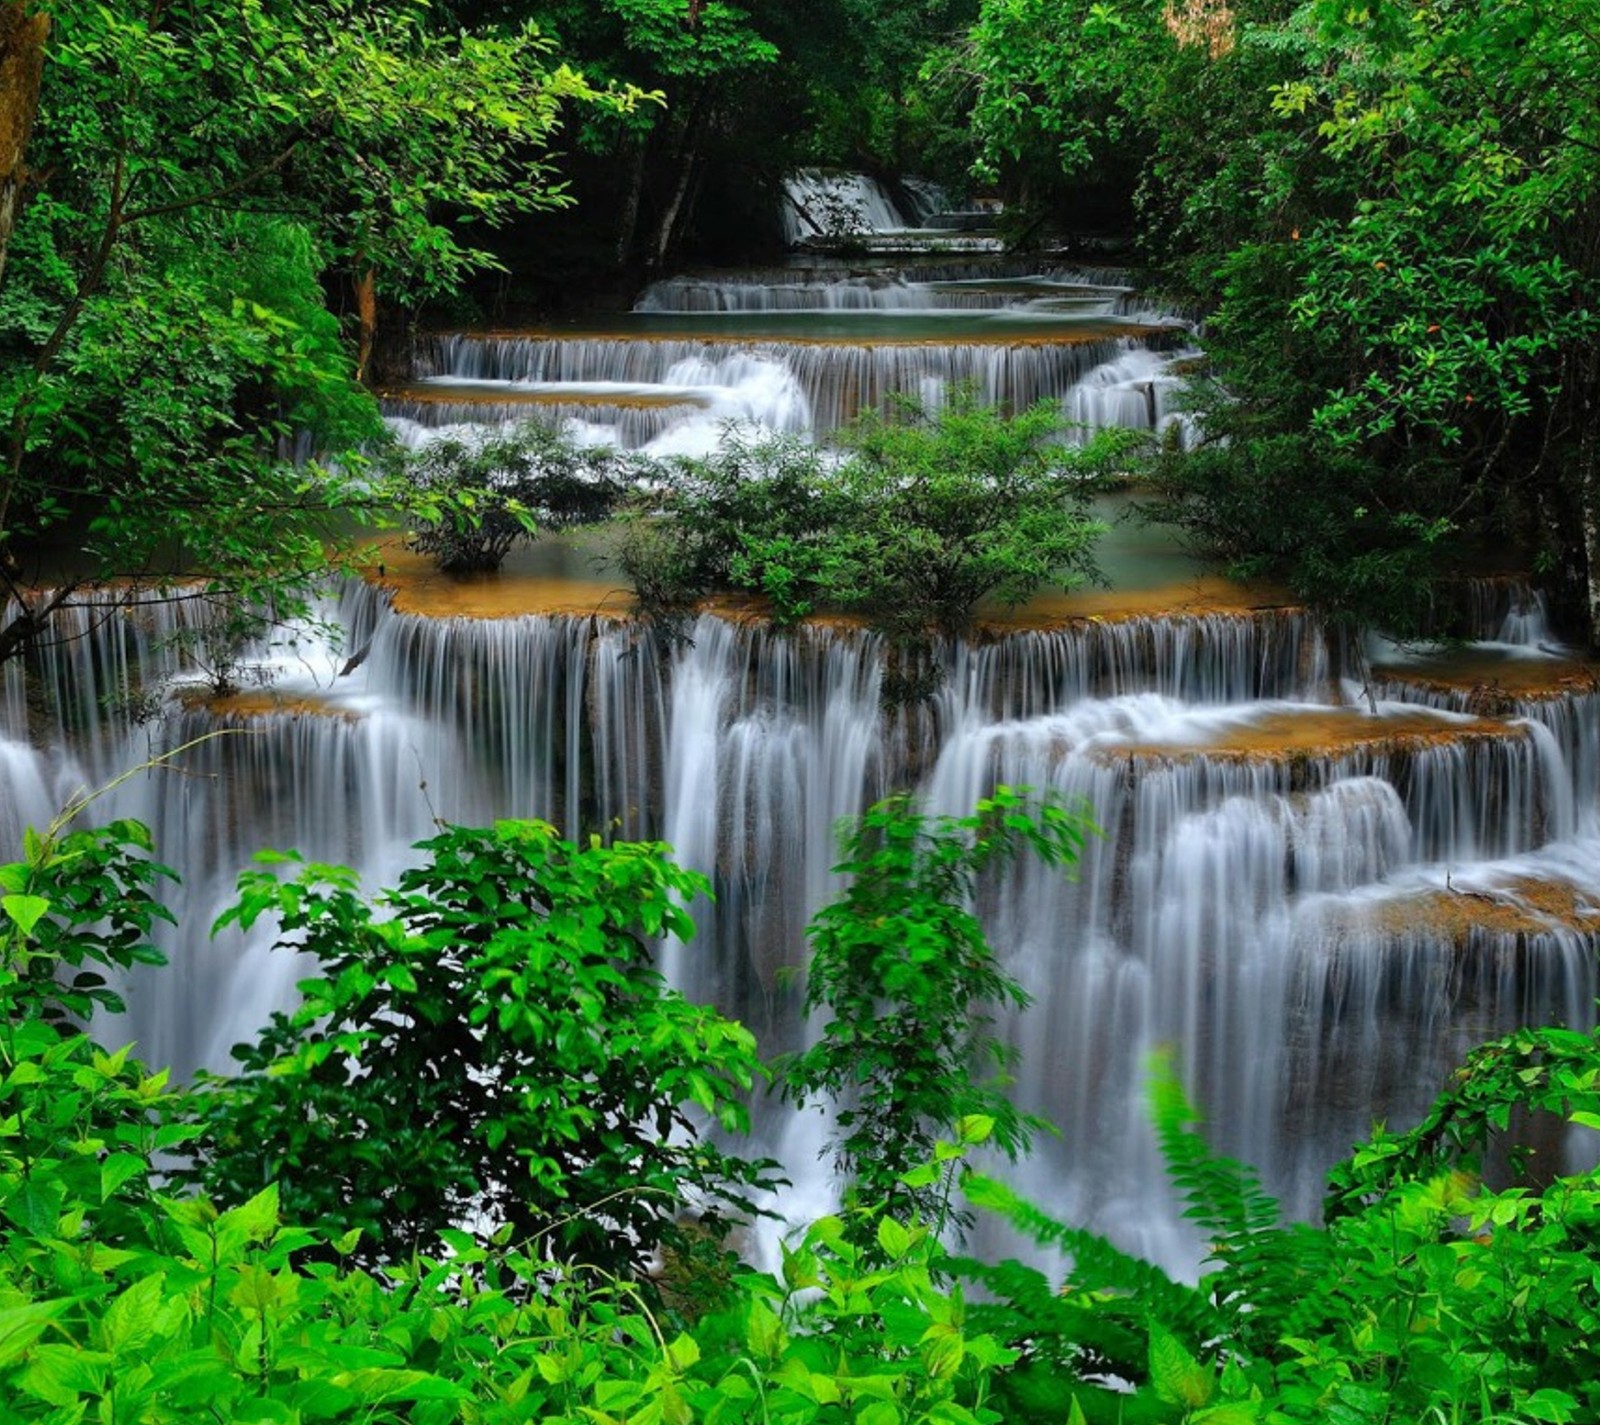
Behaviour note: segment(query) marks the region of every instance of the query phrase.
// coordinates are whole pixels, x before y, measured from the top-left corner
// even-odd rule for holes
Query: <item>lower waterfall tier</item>
[[[290,994],[298,969],[255,937],[204,938],[250,854],[268,844],[358,866],[370,888],[390,882],[434,821],[543,816],[568,830],[664,839],[716,886],[693,944],[663,946],[663,967],[678,986],[746,1019],[773,1055],[805,1035],[789,970],[804,959],[803,923],[835,888],[833,826],[891,788],[915,786],[933,809],[962,812],[1000,781],[1085,800],[1105,834],[1087,847],[1075,880],[1026,864],[985,888],[981,908],[1003,960],[1035,999],[1008,1028],[1022,1055],[1017,1098],[1062,1128],[1018,1176],[1055,1214],[1092,1224],[1173,1265],[1197,1253],[1167,1193],[1141,1099],[1147,1054],[1169,1043],[1223,1150],[1256,1161],[1299,1212],[1315,1211],[1321,1171],[1375,1120],[1413,1117],[1471,1042],[1526,1021],[1590,1022],[1600,921],[1599,727],[1591,687],[1570,671],[1488,712],[1387,673],[1376,712],[1334,702],[1343,658],[1302,613],[1208,601],[1189,611],[1081,614],[1049,627],[995,625],[980,641],[937,650],[944,678],[926,703],[886,711],[880,704],[882,644],[863,630],[817,624],[780,638],[755,621],[704,614],[677,645],[612,616],[423,617],[394,612],[383,589],[352,584],[326,612],[346,633],[337,649],[313,629],[262,656],[276,680],[216,704],[199,696],[165,634],[178,604],[93,621],[6,687],[9,737],[0,743],[0,836],[48,819],[66,792],[192,742],[173,767],[151,769],[110,791],[96,811],[148,821],[161,854],[182,875],[169,969],[139,977],[126,1030],[152,1059],[214,1066]],[[814,1202],[829,1189],[806,1124],[764,1103],[757,1130]],[[139,726],[103,698],[118,687],[168,699],[163,718]],[[67,733],[36,747],[20,736],[40,707]]]

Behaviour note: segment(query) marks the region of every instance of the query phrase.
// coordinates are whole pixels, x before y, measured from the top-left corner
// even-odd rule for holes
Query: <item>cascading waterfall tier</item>
[[[419,352],[419,372],[446,382],[495,382],[557,399],[564,384],[592,389],[603,382],[625,392],[652,391],[702,403],[717,424],[741,418],[763,429],[795,433],[832,431],[866,407],[881,405],[890,394],[907,393],[936,402],[953,384],[970,383],[982,400],[1020,408],[1077,388],[1086,376],[1122,362],[1063,414],[1095,426],[1126,420],[1137,428],[1154,428],[1168,417],[1163,371],[1170,358],[1155,357],[1151,345],[1171,347],[1171,336],[1158,331],[1148,336],[1085,335],[1081,339],[997,340],[981,342],[895,341],[891,336],[855,342],[691,339],[465,334],[430,339]],[[1150,363],[1129,363],[1135,353],[1155,358]]]
[[[492,391],[441,382],[384,395],[380,402],[382,413],[401,442],[414,449],[439,435],[454,433],[469,439],[486,427],[505,426],[532,419],[553,422],[569,430],[603,432],[605,442],[632,451],[659,440],[674,428],[700,417],[713,404],[710,397],[697,394],[625,393],[572,391],[559,393]]]
[[[684,276],[652,282],[633,308],[640,313],[750,313],[810,311],[989,311],[1020,309],[1096,312],[1105,315],[1123,314],[1138,307],[1137,295],[1124,269],[1043,268],[1024,273],[981,273],[966,268],[959,277],[911,276],[900,270],[846,275],[779,271],[761,276]]]
[[[1142,1105],[1143,1056],[1169,1042],[1225,1149],[1259,1162],[1299,1211],[1315,1210],[1318,1172],[1374,1117],[1415,1114],[1469,1039],[1534,1018],[1588,1022],[1600,901],[1591,784],[1600,727],[1561,695],[1541,700],[1547,718],[1383,701],[1378,716],[1325,702],[1335,684],[1316,623],[1283,607],[1081,619],[936,648],[945,676],[929,702],[893,712],[880,706],[882,644],[863,630],[815,624],[780,637],[754,621],[704,614],[677,644],[618,617],[432,618],[394,613],[385,589],[351,583],[325,611],[365,657],[343,678],[344,654],[306,635],[295,649],[260,649],[281,671],[273,686],[210,705],[190,689],[163,722],[141,728],[102,709],[108,669],[157,691],[190,678],[167,636],[177,616],[92,621],[31,668],[23,697],[61,708],[64,733],[43,747],[0,741],[0,769],[16,819],[46,820],[64,783],[220,731],[182,755],[182,772],[150,771],[112,792],[104,811],[148,820],[164,858],[181,870],[185,930],[166,944],[175,964],[136,983],[129,1031],[158,1058],[212,1066],[290,993],[296,967],[237,935],[208,946],[194,928],[215,919],[249,853],[269,842],[360,867],[370,886],[390,880],[434,821],[541,815],[575,835],[594,829],[667,840],[717,888],[695,944],[664,949],[673,982],[746,1018],[771,1052],[796,1045],[805,1031],[786,970],[802,959],[804,919],[835,890],[833,824],[894,787],[917,785],[930,808],[960,813],[999,782],[1047,787],[1087,804],[1106,837],[1090,841],[1074,881],[1025,862],[985,891],[981,907],[1006,964],[1036,999],[1010,1026],[1023,1057],[1017,1097],[1064,1130],[1015,1172],[1047,1206],[1177,1266],[1198,1253],[1166,1191]],[[782,1150],[790,1121],[768,1104],[759,1115],[767,1149]],[[790,1172],[825,1178],[823,1166],[801,1159]]]

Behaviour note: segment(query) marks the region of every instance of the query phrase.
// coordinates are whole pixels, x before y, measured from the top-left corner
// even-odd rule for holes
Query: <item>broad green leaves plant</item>
[[[702,877],[675,867],[659,844],[573,845],[540,822],[504,822],[489,830],[450,829],[419,847],[428,860],[368,902],[350,871],[273,856],[241,880],[242,900],[220,922],[249,928],[265,915],[278,920],[283,951],[310,956],[319,972],[299,985],[305,1000],[295,1013],[277,1015],[255,1044],[238,1047],[243,1076],[215,1082],[202,1116],[209,1135],[197,1176],[220,1198],[235,1202],[275,1180],[296,1219],[336,1232],[359,1226],[363,1261],[403,1262],[474,1221],[533,1240],[551,1257],[623,1268],[645,1261],[686,1212],[712,1233],[748,1212],[747,1192],[765,1182],[766,1168],[711,1145],[706,1129],[738,1134],[748,1126],[745,1098],[762,1074],[749,1031],[666,988],[652,961],[653,942],[694,933],[685,903],[706,889]]]
[[[980,879],[1023,853],[1069,868],[1093,828],[1084,812],[1001,787],[966,817],[925,817],[904,796],[882,801],[842,833],[843,860],[834,870],[851,878],[842,898],[818,912],[808,930],[812,953],[806,976],[805,1009],[820,1018],[819,1039],[784,1067],[781,1091],[798,1106],[830,1101],[837,1107],[829,1150],[860,1202],[942,1226],[949,1214],[950,1172],[927,1166],[942,1159],[939,1144],[959,1124],[1013,1158],[1025,1151],[1040,1121],[1016,1109],[1005,1092],[1015,1055],[993,1029],[993,1015],[1028,1003],[1026,994],[996,961],[973,907]]]

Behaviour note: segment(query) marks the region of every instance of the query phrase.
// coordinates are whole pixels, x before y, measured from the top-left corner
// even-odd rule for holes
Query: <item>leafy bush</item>
[[[788,625],[814,612],[818,588],[828,586],[836,530],[843,518],[826,454],[810,443],[794,437],[751,435],[736,428],[728,430],[714,453],[702,459],[678,458],[647,467],[648,479],[638,494],[618,552],[622,567],[646,616],[669,616],[716,591],[740,588],[768,596],[774,622]]]
[[[515,545],[540,530],[557,530],[607,518],[620,495],[623,462],[612,449],[580,446],[546,423],[530,421],[469,438],[441,437],[404,456],[400,499],[421,523],[410,539],[411,547],[432,556],[440,569],[454,574],[497,570]]]
[[[420,846],[429,860],[368,903],[351,871],[269,854],[265,863],[299,870],[290,880],[263,869],[241,878],[242,900],[220,922],[250,928],[264,914],[278,917],[284,950],[313,957],[319,974],[301,983],[304,1001],[293,1014],[277,1014],[254,1045],[238,1046],[243,1075],[215,1083],[201,1110],[207,1136],[196,1175],[212,1193],[237,1203],[275,1181],[295,1219],[335,1232],[362,1228],[361,1260],[405,1261],[467,1221],[509,1227],[519,1242],[536,1236],[548,1256],[626,1268],[644,1263],[687,1212],[713,1230],[747,1211],[746,1191],[766,1184],[766,1164],[748,1162],[704,1142],[696,1113],[733,1133],[748,1126],[744,1099],[761,1073],[752,1036],[742,1026],[667,989],[652,962],[652,941],[694,933],[684,903],[706,889],[702,877],[675,867],[659,844],[572,845],[540,822],[506,822],[490,830],[450,829]]]
[[[324,1421],[340,1425],[519,1425],[536,1420],[714,1425],[989,1425],[1021,1419],[1190,1425],[1500,1425],[1589,1421],[1600,1412],[1600,1295],[1594,1268],[1600,1232],[1600,1171],[1558,1174],[1491,1192],[1473,1172],[1491,1136],[1530,1108],[1600,1128],[1600,1032],[1524,1029],[1477,1052],[1416,1131],[1376,1135],[1337,1171],[1329,1226],[1284,1225],[1251,1170],[1212,1155],[1171,1072],[1155,1076],[1152,1110],[1176,1186],[1210,1241],[1215,1270],[1189,1286],[1042,1212],[964,1164],[968,1146],[1009,1130],[976,1114],[897,1184],[890,1207],[819,1219],[787,1241],[779,1274],[738,1273],[715,1312],[687,1322],[629,1281],[516,1239],[514,1224],[441,1232],[442,1246],[365,1271],[359,1225],[299,1226],[273,1183],[225,1211],[203,1196],[178,1196],[159,1165],[187,1148],[214,1155],[220,1083],[202,1112],[123,1051],[109,1055],[58,1011],[102,1000],[48,971],[143,958],[153,880],[143,831],[125,824],[100,832],[31,836],[23,863],[0,867],[0,1393],[7,1422],[131,1421],[170,1425],[206,1416],[253,1425]],[[316,867],[291,886],[255,876],[246,902],[287,908],[306,935],[331,937],[343,914],[354,945],[312,990],[328,1005],[386,994],[366,974],[423,987],[435,951],[524,976],[576,940],[630,980],[624,937],[678,915],[689,877],[662,868],[657,847],[570,858],[545,828],[517,826],[438,837],[434,864],[382,900],[395,919],[348,911],[349,874]],[[847,942],[862,950],[874,901],[884,921],[962,928],[952,888],[965,883],[979,841],[1001,858],[1039,840],[1071,845],[1068,829],[998,798],[988,824],[930,842],[921,862],[881,808],[884,854],[856,852],[872,894],[856,895]],[[1071,1259],[1062,1279],[1014,1262],[993,1265],[949,1257],[916,1197],[943,1172],[944,1186]],[[589,961],[578,977],[576,1000],[504,998],[514,1020],[546,1016],[581,1037]],[[361,1053],[373,1041],[352,1030],[305,1042],[304,1060]],[[555,1104],[586,1104],[597,1065],[571,1061]],[[912,998],[930,962],[887,955],[899,995]],[[670,1054],[672,1016],[643,987],[644,1021]],[[340,1174],[361,1141],[328,1139],[317,1169]],[[417,1022],[383,1021],[370,1032],[398,1038]],[[970,1305],[957,1279],[977,1280],[988,1299]],[[695,1050],[677,1046],[679,1068],[692,1075]],[[930,892],[943,910],[911,912]],[[641,886],[643,914],[623,910]]]
[[[831,1148],[837,1165],[866,1204],[888,1203],[891,1213],[942,1223],[951,1191],[948,1176],[928,1168],[952,1125],[981,1122],[997,1147],[1013,1158],[1025,1151],[1040,1120],[1017,1112],[1005,1093],[1015,1055],[991,1030],[994,1010],[1027,1004],[1026,992],[998,965],[971,906],[980,874],[1028,850],[1054,865],[1072,865],[1092,826],[1083,813],[1048,802],[1030,805],[1025,794],[1001,788],[966,818],[923,816],[903,795],[878,803],[843,834],[843,861],[834,869],[852,878],[843,896],[817,913],[808,930],[813,952],[807,974],[805,1010],[826,1016],[817,1042],[787,1063],[781,1083],[785,1096],[800,1105],[828,1099],[839,1106]]]
[[[1479,1126],[1507,1122],[1515,1108],[1544,1107],[1589,1128],[1600,1124],[1600,1034],[1532,1028],[1483,1048],[1414,1133],[1394,1136],[1381,1131],[1334,1172],[1339,1212],[1324,1229],[1284,1222],[1250,1168],[1213,1156],[1196,1127],[1196,1115],[1167,1069],[1157,1072],[1152,1096],[1158,1134],[1188,1215],[1205,1228],[1214,1269],[1194,1289],[1080,1231],[1056,1223],[993,1180],[971,1176],[963,1186],[974,1205],[999,1212],[1038,1243],[1068,1249],[1074,1258],[1060,1291],[1031,1268],[957,1262],[957,1270],[984,1283],[997,1303],[975,1311],[973,1324],[1018,1347],[1020,1371],[1002,1387],[1030,1406],[1075,1399],[1092,1408],[1083,1368],[1107,1369],[1139,1386],[1133,1401],[1121,1396],[1105,1419],[1372,1425],[1407,1425],[1415,1421],[1564,1422],[1593,1419],[1600,1408],[1600,1359],[1594,1347],[1600,1304],[1593,1263],[1600,1236],[1600,1170],[1492,1191],[1446,1145],[1479,1144]]]
[[[722,588],[764,594],[776,622],[786,625],[823,609],[856,614],[897,638],[920,639],[932,631],[963,633],[986,598],[1016,605],[1052,582],[1068,587],[1095,575],[1091,549],[1104,528],[1084,514],[1095,480],[1126,456],[1133,434],[1112,432],[1082,451],[1059,444],[1060,413],[1048,402],[1013,417],[979,403],[970,389],[958,389],[937,412],[904,398],[894,420],[869,413],[842,434],[843,455],[835,459],[799,441],[730,439],[710,458],[667,463],[644,500],[650,535],[623,551],[623,565],[646,610],[683,605]]]
[[[284,1221],[277,1183],[224,1212],[204,1196],[174,1197],[155,1162],[213,1123],[123,1051],[108,1056],[83,1032],[45,1021],[35,978],[15,969],[49,957],[40,930],[59,910],[54,894],[82,904],[108,861],[39,837],[24,863],[0,868],[0,1047],[0,1393],[8,1422],[133,1421],[169,1425],[203,1416],[255,1425],[318,1421],[366,1425],[509,1425],[537,1420],[707,1423],[938,1420],[955,1425],[995,1425],[1000,1416],[985,1404],[996,1372],[1012,1355],[989,1336],[964,1329],[961,1298],[943,1283],[943,1253],[933,1233],[886,1217],[874,1225],[871,1261],[835,1218],[822,1218],[786,1249],[780,1277],[742,1274],[726,1307],[687,1332],[650,1309],[637,1286],[589,1266],[560,1265],[513,1242],[509,1224],[483,1243],[452,1229],[442,1234],[448,1257],[430,1251],[372,1273],[359,1269],[360,1229],[323,1233]],[[664,880],[647,855],[599,858],[570,877],[572,891],[603,864],[620,894]],[[580,939],[605,928],[607,913],[587,901],[564,909]],[[77,958],[98,958],[96,929],[78,929]],[[540,828],[512,828],[508,839],[545,841]],[[280,899],[315,899],[317,888],[282,888]],[[487,832],[440,838],[457,849]],[[127,838],[127,858],[138,861],[138,837]],[[320,1166],[334,1171],[342,1154],[332,1151]]]

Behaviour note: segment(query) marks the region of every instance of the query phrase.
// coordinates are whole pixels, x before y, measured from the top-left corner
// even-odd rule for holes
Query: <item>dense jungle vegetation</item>
[[[1179,1084],[1154,1064],[1150,1099],[1174,1185],[1209,1238],[1213,1270],[1191,1286],[1039,1211],[1004,1186],[1004,1166],[1039,1129],[1006,1101],[1007,1053],[989,1031],[989,1012],[1026,996],[998,967],[969,906],[974,878],[997,861],[1032,854],[1069,867],[1089,828],[1076,810],[1003,790],[967,818],[927,821],[901,800],[874,807],[844,839],[845,895],[814,918],[808,1000],[826,1027],[817,1044],[781,1066],[763,1067],[747,1031],[667,989],[650,963],[647,938],[693,932],[682,902],[705,888],[655,844],[571,845],[537,822],[443,831],[396,888],[368,898],[346,870],[268,855],[223,921],[271,915],[315,963],[302,1006],[238,1049],[241,1073],[183,1089],[79,1027],[117,999],[106,976],[157,956],[149,942],[166,876],[137,824],[30,835],[23,860],[0,868],[5,952],[0,980],[0,1403],[15,1421],[486,1422],[996,1422],[1004,1420],[1250,1422],[1586,1421],[1597,1409],[1596,1175],[1526,1176],[1491,1192],[1474,1169],[1511,1114],[1534,1109],[1600,1128],[1600,1041],[1565,1030],[1527,1030],[1477,1051],[1421,1126],[1375,1137],[1332,1173],[1324,1228],[1285,1223],[1248,1168],[1212,1157]],[[739,1156],[748,1090],[772,1077],[797,1104],[841,1101],[831,1150],[853,1188],[842,1209],[790,1237],[772,1274],[739,1264],[727,1238],[781,1167]],[[1062,1273],[961,1255],[962,1232],[980,1215],[996,1215],[1072,1262]]]
[[[277,5],[9,3],[1,9],[0,328],[5,426],[0,571],[15,609],[0,632],[0,660],[21,650],[49,610],[25,590],[66,565],[90,578],[165,570],[200,548],[220,587],[291,606],[351,507],[373,499],[359,472],[381,431],[364,381],[393,359],[417,313],[524,310],[559,293],[627,292],[667,263],[774,253],[780,175],[805,162],[926,175],[1004,201],[1017,244],[1116,240],[1207,324],[1193,392],[1208,437],[1193,454],[1147,453],[1158,508],[1236,571],[1275,578],[1338,619],[1417,632],[1440,578],[1508,561],[1539,573],[1572,633],[1589,638],[1600,614],[1597,465],[1600,23],[1592,0],[1555,4],[1130,3],[1078,6],[1043,0],[818,0],[737,6],[714,0]],[[288,462],[297,441],[322,463]]]
[[[415,320],[622,290],[673,263],[771,251],[776,182],[797,164],[846,165],[1004,198],[1015,243],[1119,242],[1207,323],[1195,389],[1200,447],[1053,455],[1039,413],[971,410],[851,429],[851,459],[823,473],[805,449],[766,449],[759,494],[740,475],[741,451],[629,483],[641,590],[674,605],[713,585],[758,589],[790,620],[828,599],[908,632],[961,628],[975,603],[1089,564],[1093,527],[1066,499],[1064,464],[1111,461],[1234,570],[1279,579],[1334,619],[1418,631],[1439,580],[1510,554],[1545,579],[1575,632],[1600,629],[1600,4],[1223,0],[748,0],[0,0],[0,664],[32,655],[60,608],[112,580],[131,602],[182,570],[228,611],[230,639],[304,608],[360,521],[401,505],[440,557],[482,562],[528,527],[614,512],[563,450],[523,437],[528,490],[495,510],[468,452],[393,476],[371,384]],[[933,823],[894,799],[845,833],[846,893],[812,922],[809,1004],[827,1028],[814,1050],[771,1066],[745,1029],[663,985],[647,946],[691,929],[683,905],[706,888],[657,845],[570,845],[538,822],[442,831],[392,889],[281,854],[244,878],[232,922],[271,918],[313,958],[303,1005],[241,1048],[239,1075],[185,1087],[94,1038],[121,969],[151,960],[166,873],[138,825],[38,831],[0,870],[0,1420],[52,1422],[852,1422],[1566,1422],[1600,1418],[1600,1180],[1514,1161],[1508,1186],[1486,1187],[1478,1169],[1512,1119],[1538,1112],[1600,1129],[1600,1045],[1591,1035],[1531,1029],[1477,1051],[1418,1129],[1377,1134],[1332,1172],[1323,1227],[1285,1223],[1248,1168],[1212,1157],[1180,1086],[1154,1064],[1150,1097],[1174,1186],[1212,1244],[1209,1274],[1184,1284],[1016,1198],[1003,1179],[1036,1130],[1004,1097],[1008,1061],[988,1019],[1023,994],[996,966],[968,904],[976,876],[1015,855],[1068,867],[1089,829],[1086,811],[1003,791],[966,818]],[[830,1149],[853,1194],[787,1244],[772,1274],[737,1261],[737,1231],[785,1166],[740,1156],[749,1096],[768,1082],[797,1105],[844,1101]],[[1056,1273],[962,1256],[963,1231],[989,1214],[1071,1261]],[[814,481],[828,518],[799,518],[793,495]]]

